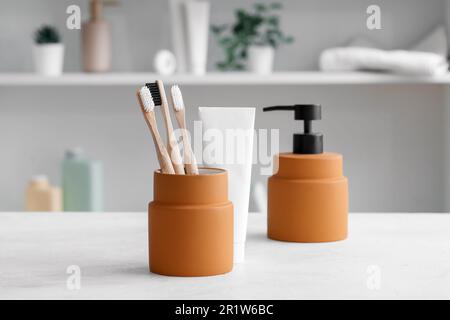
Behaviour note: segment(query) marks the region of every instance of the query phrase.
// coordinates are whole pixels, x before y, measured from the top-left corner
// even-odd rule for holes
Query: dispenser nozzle
[[[303,134],[294,134],[294,143],[293,152],[300,154],[317,154],[323,152],[323,137],[321,133],[312,133],[312,120],[321,120],[321,106],[313,104],[296,104],[298,105],[282,106],[276,106],[264,107],[262,111],[294,111],[295,120],[304,120],[304,129]]]

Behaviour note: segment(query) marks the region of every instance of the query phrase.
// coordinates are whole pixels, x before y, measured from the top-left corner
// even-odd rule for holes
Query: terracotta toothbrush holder
[[[223,274],[231,271],[233,266],[233,205],[228,199],[228,176],[226,170],[210,168],[200,168],[200,175],[183,175],[163,174],[158,171],[154,172],[154,199],[149,205],[148,217],[149,231],[149,262],[150,272],[170,276],[209,276]]]

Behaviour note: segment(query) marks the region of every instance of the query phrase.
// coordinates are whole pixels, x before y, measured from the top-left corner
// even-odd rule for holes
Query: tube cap
[[[245,260],[245,241],[244,243],[240,243],[236,242],[235,241],[233,251],[234,249],[234,263],[243,263]]]
[[[300,134],[294,134],[293,145],[293,152],[297,154],[318,154],[323,153],[323,135],[320,133],[312,133],[312,120],[321,120],[321,106],[313,104],[296,104],[298,105],[286,106],[275,106],[262,108],[264,112],[269,111],[281,110],[284,111],[293,111],[295,112],[294,116],[295,120],[304,120],[304,131]]]

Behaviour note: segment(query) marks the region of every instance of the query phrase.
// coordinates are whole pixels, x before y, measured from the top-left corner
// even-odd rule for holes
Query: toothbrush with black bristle
[[[182,131],[182,137],[184,156],[184,160],[186,172],[189,175],[198,175],[199,173],[197,165],[195,156],[192,150],[190,141],[189,140],[188,132],[186,127],[185,112],[185,106],[182,94],[180,89],[178,85],[173,85],[171,88],[171,93],[172,103],[175,114],[179,127]]]
[[[147,83],[146,86],[150,92],[155,106],[161,106],[162,108],[166,131],[167,139],[167,149],[174,169],[176,174],[184,175],[185,173],[182,159],[175,135],[174,136],[173,128],[170,115],[169,110],[168,102],[166,96],[163,83],[161,80],[157,80],[153,83]]]
[[[167,150],[160,136],[159,132],[157,128],[157,124],[155,115],[154,110],[155,105],[151,94],[149,89],[145,85],[137,91],[137,95],[138,101],[144,116],[146,122],[150,130],[155,146],[159,163],[160,163],[161,172],[169,174],[175,174],[173,166]]]

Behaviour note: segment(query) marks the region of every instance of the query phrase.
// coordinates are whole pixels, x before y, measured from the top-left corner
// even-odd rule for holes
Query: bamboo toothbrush
[[[152,96],[149,89],[144,85],[137,93],[137,97],[146,122],[150,130],[155,146],[158,158],[162,173],[175,174],[175,172],[167,150],[162,140],[158,131],[157,126],[154,110],[155,105],[153,101]]]
[[[183,144],[184,158],[186,173],[192,175],[198,175],[199,173],[197,165],[195,156],[192,150],[190,141],[187,133],[185,117],[185,107],[181,91],[177,84],[171,87],[171,92],[172,104],[175,112],[175,116],[177,120],[179,128],[183,129],[182,130],[182,138]]]
[[[170,116],[169,110],[168,103],[165,92],[163,83],[161,80],[157,80],[153,83],[147,83],[146,85],[150,92],[155,106],[161,106],[162,108],[166,131],[167,138],[168,142],[167,144],[167,148],[171,161],[176,174],[185,174],[184,169],[183,163],[175,136],[173,132],[173,128]]]

